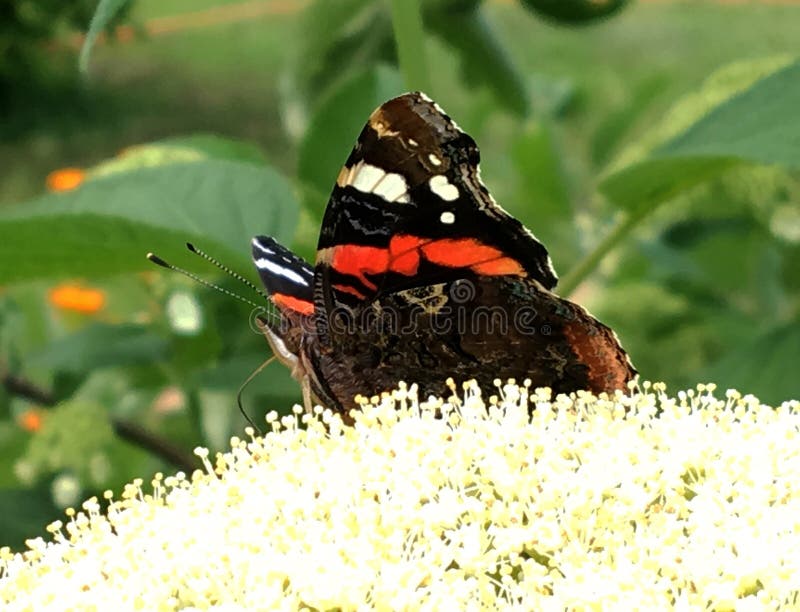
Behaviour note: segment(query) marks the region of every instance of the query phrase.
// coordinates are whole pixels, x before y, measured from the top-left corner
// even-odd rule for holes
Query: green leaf
[[[85,73],[88,69],[89,57],[92,49],[99,35],[108,25],[117,13],[127,4],[129,0],[100,0],[93,16],[80,53],[79,62],[80,71]]]
[[[723,172],[737,163],[776,163],[792,166],[800,165],[797,144],[800,130],[800,62],[789,63],[784,57],[735,64],[712,76],[699,92],[686,98],[668,113],[663,123],[622,154],[599,187],[614,203],[629,210],[650,208]]]
[[[403,74],[406,87],[411,90],[429,91],[430,87],[430,78],[428,66],[420,0],[390,0],[395,45],[397,50],[399,67]]]
[[[341,84],[320,106],[310,121],[309,128],[300,146],[298,168],[300,179],[319,193],[329,194],[341,167],[347,157],[370,113],[387,100],[403,92],[402,79],[396,70],[382,66],[377,66]],[[321,200],[313,209],[320,219],[326,202]]]
[[[198,371],[195,375],[195,386],[218,390],[236,391],[244,383],[248,376],[266,360],[270,357],[270,349],[265,339],[263,350],[258,352],[249,352],[242,355],[231,356],[216,363],[212,367]],[[290,398],[298,402],[301,394],[301,389],[299,383],[292,379],[288,368],[276,360],[267,366],[246,387],[246,394],[262,394]]]
[[[250,142],[226,138],[214,134],[198,133],[193,135],[170,138],[158,141],[153,144],[170,147],[183,147],[192,149],[201,153],[204,157],[212,159],[225,159],[233,161],[243,161],[263,165],[267,165],[267,158],[258,146]]]
[[[385,13],[384,7],[378,5],[370,0],[339,0],[335,3],[328,0],[316,0],[308,4],[302,18],[302,30],[305,34],[300,42],[301,63],[297,70],[308,72],[314,78],[330,79],[336,76],[318,74],[326,68],[331,68],[328,59],[330,54],[336,55],[335,50],[346,41],[350,42],[345,46],[358,48],[363,37],[368,35],[370,29],[374,29],[376,13]],[[314,62],[303,61],[312,56],[318,60]],[[356,56],[348,56],[352,59]]]
[[[627,4],[629,0],[521,0],[521,4],[525,7],[548,19],[559,23],[573,25],[583,25],[606,19],[618,12]]]
[[[695,217],[673,225],[665,237],[668,245],[672,246],[684,258],[692,264],[692,282],[711,288],[715,293],[729,297],[738,293],[755,296],[766,288],[760,284],[767,280],[765,276],[774,276],[777,270],[767,275],[762,266],[763,253],[771,249],[773,241],[767,232],[749,214],[738,214],[722,218],[703,218]],[[685,268],[674,271],[678,274],[686,273]]]
[[[2,452],[0,456],[0,491],[12,487],[18,486],[20,482],[18,475],[14,472],[14,465],[19,457],[24,453],[32,434],[22,429],[15,419],[5,416],[0,422],[0,448]]]
[[[678,157],[732,157],[745,161],[794,167],[800,166],[800,60],[764,78],[751,87],[717,107],[685,132],[656,151],[659,156]]]
[[[316,56],[322,56],[330,45],[347,30],[358,28],[353,22],[360,22],[365,9],[377,10],[373,2],[369,0],[340,0],[334,3],[327,0],[316,0],[307,6],[303,16],[303,31],[307,33],[303,41],[305,52],[312,53]]]
[[[377,3],[371,0],[317,0],[308,5],[303,15],[301,23],[304,34],[296,51],[293,55],[293,70],[301,96],[306,100],[324,99],[333,89],[370,67],[383,62],[396,64],[396,50],[392,34],[391,15],[385,3]],[[313,63],[307,60],[315,57]]]
[[[575,256],[575,244],[577,239],[572,218],[574,210],[570,199],[569,189],[553,127],[549,122],[530,122],[514,139],[511,146],[511,160],[517,172],[518,184],[514,201],[518,203],[519,211],[512,210],[512,214],[519,216],[549,248],[555,261],[572,263]]]
[[[796,295],[800,295],[800,242],[786,249],[784,256],[785,259],[782,271],[782,278],[788,291],[794,292]]]
[[[600,189],[613,203],[627,210],[648,210],[706,181],[718,176],[737,164],[736,160],[728,158],[663,158],[661,159],[649,159],[613,174],[601,182]]]
[[[0,279],[4,282],[41,277],[99,275],[141,270],[151,265],[144,258],[147,251],[157,251],[185,265],[193,261],[183,247],[185,241],[196,241],[207,250],[246,265],[249,261],[249,240],[254,234],[265,233],[287,242],[292,239],[298,214],[298,208],[288,184],[276,171],[246,163],[217,160],[202,160],[139,169],[90,180],[74,191],[46,196],[32,202],[5,209],[0,216]]]
[[[531,122],[515,136],[511,148],[511,158],[520,178],[520,191],[527,194],[537,217],[543,217],[542,226],[558,218],[570,218],[572,214],[568,188],[552,126],[546,122]]]
[[[607,163],[621,141],[633,127],[640,116],[648,109],[651,104],[666,88],[668,79],[665,73],[657,73],[636,85],[625,103],[602,120],[591,140],[592,160],[598,165]]]
[[[794,167],[800,165],[800,153],[797,149],[800,131],[800,64],[783,57],[736,63],[711,76],[699,92],[687,97],[672,109],[661,124],[621,154],[600,184],[600,190],[616,205],[628,211],[628,217],[562,279],[561,290],[567,295],[594,269],[608,252],[620,243],[662,203],[704,182],[717,177],[735,165],[747,162],[753,164],[776,163]]]
[[[743,392],[752,393],[762,400],[773,404],[800,397],[800,384],[796,375],[797,365],[800,361],[800,321],[795,321],[788,324],[768,330],[743,343],[734,351],[728,354],[710,369],[709,379],[724,388],[735,388]]]
[[[526,96],[530,98],[530,106],[533,116],[547,118],[562,118],[576,102],[578,95],[575,84],[570,78],[556,78],[540,73],[531,73],[527,79],[529,86],[526,90]]]
[[[249,162],[262,166],[267,164],[266,158],[257,146],[247,142],[229,139],[210,134],[195,134],[189,136],[172,138],[128,147],[116,156],[98,164],[87,172],[87,179],[90,180],[117,173],[130,171],[142,168],[162,166],[172,164],[194,162],[213,159]]]
[[[33,490],[18,488],[6,488],[0,489],[0,515],[4,516],[0,524],[0,545],[9,546],[16,550],[22,550],[26,539],[46,536],[45,526],[54,520],[63,516],[63,512],[54,506],[51,495],[46,487],[41,486]]]
[[[113,325],[96,323],[55,341],[38,353],[29,356],[28,363],[31,367],[44,367],[54,370],[77,373],[94,371],[99,368],[146,363],[150,363],[166,358],[169,343],[167,339],[155,333],[147,326],[131,324]]]
[[[735,316],[716,305],[699,308],[699,300],[675,291],[665,283],[643,283],[638,278],[633,281],[605,287],[599,302],[594,301],[592,312],[616,331],[643,379],[663,381],[673,387],[683,387],[698,383],[698,374],[708,362],[710,354],[719,355],[718,321],[731,319]],[[742,319],[738,317],[739,328],[743,330]]]
[[[432,10],[425,13],[425,22],[432,32],[456,50],[460,58],[462,72],[467,83],[472,86],[489,85],[499,103],[518,116],[525,117],[530,113],[530,98],[525,77],[486,17],[482,7],[476,6],[469,10],[436,12]]]

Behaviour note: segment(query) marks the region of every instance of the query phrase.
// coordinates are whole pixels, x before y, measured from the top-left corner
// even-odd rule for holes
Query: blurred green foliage
[[[257,14],[225,19],[243,6],[234,0],[141,0],[131,3],[103,0],[92,22],[93,33],[114,25],[121,7],[137,25],[132,42],[85,47],[88,73],[79,77],[76,48],[65,46],[71,32],[47,32],[54,45],[36,48],[64,71],[53,79],[73,82],[56,97],[38,93],[0,118],[0,282],[0,505],[0,542],[18,545],[63,506],[161,469],[190,468],[194,446],[221,447],[246,424],[236,407],[236,390],[269,354],[265,340],[251,327],[252,306],[152,266],[143,256],[149,251],[259,303],[261,298],[184,249],[189,240],[256,283],[247,245],[254,234],[271,234],[312,260],[320,221],[332,182],[368,114],[377,104],[427,79],[431,94],[481,144],[484,179],[499,202],[545,240],[561,277],[559,287],[616,329],[643,377],[682,387],[709,380],[777,402],[800,395],[800,174],[800,65],[791,54],[800,31],[799,11],[791,7],[637,4],[579,28],[538,18],[549,3],[436,0],[420,1],[422,34],[404,43],[418,51],[398,67],[395,39],[414,30],[396,27],[397,10],[417,4],[359,0],[247,3]],[[300,392],[283,367],[273,362],[244,391],[244,408],[259,423],[267,410],[287,411]],[[44,194],[47,172],[72,165],[81,170],[50,177],[51,188],[80,179],[77,189]],[[21,96],[33,75],[22,71],[12,84]]]
[[[19,101],[48,89],[49,81],[58,80],[57,70],[53,69],[47,48],[58,40],[58,35],[64,31],[83,30],[90,21],[97,5],[95,0],[7,0],[0,5],[0,110]],[[122,22],[130,8],[123,2],[97,31],[98,36],[106,27],[112,27]]]
[[[5,84],[18,83],[22,80],[36,75],[42,60],[41,44],[52,41],[59,30],[64,27],[84,29],[93,14],[95,3],[90,0],[29,0],[23,1],[4,2],[0,10],[0,42],[0,82]]]
[[[558,22],[573,24],[589,23],[599,19],[607,18],[623,8],[627,4],[627,0],[521,0],[523,4],[544,16]]]

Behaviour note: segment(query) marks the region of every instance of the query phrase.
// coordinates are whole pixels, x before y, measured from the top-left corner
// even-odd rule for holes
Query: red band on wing
[[[431,240],[425,239],[410,235],[398,235],[391,238],[389,249],[389,269],[400,274],[411,276],[417,272],[420,261],[420,247]]]
[[[352,295],[360,299],[366,299],[366,296],[356,289],[348,285],[340,284],[333,284],[332,288],[340,292],[347,293]]]
[[[422,251],[426,259],[432,263],[449,267],[468,267],[474,264],[486,262],[503,256],[502,252],[496,248],[485,245],[475,239],[469,238],[459,239],[440,239],[432,242],[422,247]]]
[[[339,273],[355,276],[369,289],[376,290],[377,286],[366,278],[364,274],[381,274],[387,270],[389,261],[389,250],[385,248],[345,244],[337,246],[334,249],[331,267]]]
[[[286,294],[274,293],[271,297],[273,301],[279,308],[296,312],[303,315],[309,315],[314,313],[314,304],[310,301],[297,298]]]
[[[525,270],[515,259],[508,257],[500,257],[500,258],[470,266],[471,269],[478,274],[488,276],[509,275],[526,276]]]
[[[454,268],[469,268],[474,272],[481,275],[526,275],[525,270],[518,261],[505,255],[501,250],[484,244],[474,238],[444,239],[433,240],[411,235],[396,235],[391,238],[388,248],[345,244],[334,247],[331,267],[339,273],[356,277],[366,288],[374,291],[378,288],[374,283],[366,278],[366,274],[377,275],[393,272],[407,276],[412,276],[418,272],[420,262],[423,257],[432,264]],[[336,285],[334,288],[362,298],[366,297],[357,290],[345,285]]]

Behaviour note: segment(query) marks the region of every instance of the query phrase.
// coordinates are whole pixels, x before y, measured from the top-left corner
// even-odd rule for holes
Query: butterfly
[[[422,397],[447,393],[447,379],[476,380],[481,387],[492,388],[494,379],[529,379],[533,386],[548,386],[557,394],[585,389],[596,393],[624,389],[637,373],[613,331],[576,304],[553,293],[557,278],[545,246],[525,227],[497,204],[480,179],[478,146],[434,101],[418,91],[388,100],[372,113],[337,178],[323,217],[315,262],[309,263],[268,236],[256,236],[252,242],[252,259],[279,317],[258,322],[275,354],[301,384],[306,407],[319,404],[345,414],[357,405],[356,395],[371,397],[394,388],[399,381],[417,384]]]

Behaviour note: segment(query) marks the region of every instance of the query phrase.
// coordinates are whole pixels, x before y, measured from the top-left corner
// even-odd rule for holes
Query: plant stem
[[[23,398],[40,405],[47,406],[55,405],[56,401],[52,393],[33,384],[29,381],[20,377],[3,372],[0,376],[0,380],[7,393],[10,395]]]
[[[115,417],[111,417],[112,426],[115,432],[120,438],[148,451],[189,474],[199,466],[199,462],[193,454],[174,445],[169,440],[134,423]],[[24,378],[0,371],[0,383],[10,395],[25,399],[45,407],[53,407],[58,401],[50,391],[41,388]]]
[[[595,270],[604,257],[626,239],[633,230],[651,211],[643,206],[641,210],[630,214],[609,233],[603,240],[560,280],[558,287],[559,296],[567,297]]]
[[[392,21],[400,68],[406,86],[411,90],[429,91],[429,78],[425,48],[425,38],[422,20],[420,0],[390,0],[392,12]]]
[[[138,447],[148,451],[165,461],[177,467],[189,475],[200,466],[198,459],[192,453],[177,447],[166,439],[130,421],[113,417],[111,420],[114,431],[120,438]]]

